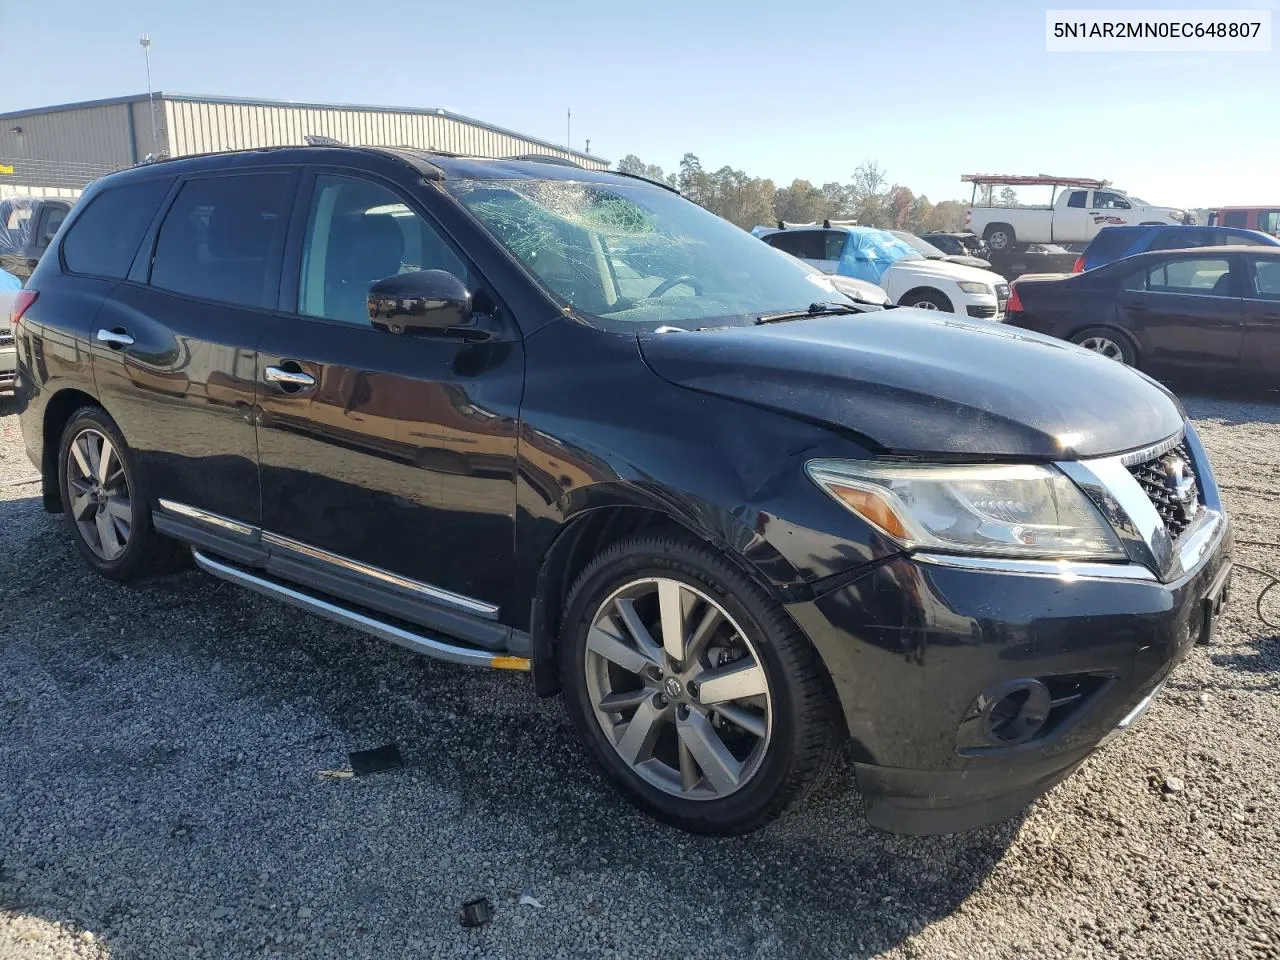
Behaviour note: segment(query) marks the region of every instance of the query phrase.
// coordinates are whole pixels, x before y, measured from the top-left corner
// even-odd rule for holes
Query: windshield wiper
[[[783,312],[771,314],[764,314],[756,318],[755,325],[760,325],[812,317],[856,313],[861,312],[852,306],[831,302],[813,302],[804,310]]]

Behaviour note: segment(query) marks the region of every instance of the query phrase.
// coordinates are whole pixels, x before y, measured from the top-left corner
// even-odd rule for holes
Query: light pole
[[[143,34],[140,39],[140,44],[143,48],[146,61],[147,86],[151,131],[151,154],[154,158],[158,154],[157,133],[150,69],[149,50],[151,43],[149,35]]]

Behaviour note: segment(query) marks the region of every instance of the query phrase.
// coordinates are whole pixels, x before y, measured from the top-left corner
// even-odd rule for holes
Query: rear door
[[[1239,255],[1215,253],[1211,255],[1174,255],[1147,262],[1130,275],[1116,299],[1120,323],[1135,333],[1147,361],[1159,365],[1200,366],[1229,366],[1237,364],[1241,355],[1244,318],[1242,290],[1244,265]]]
[[[278,311],[259,344],[259,391],[262,416],[258,437],[263,493],[263,536],[281,573],[351,596],[353,582],[369,606],[432,625],[417,602],[494,621],[511,583],[514,555],[515,480],[518,412],[523,383],[523,349],[515,323],[477,272],[416,199],[415,191],[359,171],[321,169],[308,173],[290,236],[287,277]],[[399,273],[438,268],[456,275],[473,293],[477,322],[469,337],[438,330],[394,334],[371,325],[366,298],[372,283]],[[457,634],[487,646],[494,637],[465,631]]]
[[[1243,364],[1246,369],[1274,378],[1280,378],[1280,257],[1269,257],[1250,255],[1248,259],[1248,279],[1245,303],[1245,320]]]
[[[1051,214],[1052,221],[1049,239],[1053,242],[1081,242],[1091,239],[1097,231],[1089,228],[1087,212],[1088,190],[1073,190],[1065,194],[1066,200],[1057,204]]]
[[[256,388],[255,351],[257,340],[276,301],[284,239],[297,172],[289,168],[256,168],[188,176],[177,181],[162,219],[152,230],[127,280],[118,285],[95,322],[94,370],[101,399],[133,448],[153,501],[160,501],[159,526],[168,516],[212,526],[221,534],[259,524],[260,506],[254,409]]]

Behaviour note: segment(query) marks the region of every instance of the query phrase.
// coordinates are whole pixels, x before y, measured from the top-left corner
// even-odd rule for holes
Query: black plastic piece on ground
[[[352,770],[357,777],[399,768],[403,766],[403,761],[397,744],[393,743],[367,750],[349,752],[349,762]]]
[[[465,928],[474,928],[486,924],[492,920],[494,913],[493,904],[485,897],[480,897],[463,903],[459,911],[459,922]]]

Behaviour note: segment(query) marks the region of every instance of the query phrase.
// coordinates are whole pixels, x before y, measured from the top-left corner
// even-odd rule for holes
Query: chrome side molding
[[[242,537],[252,537],[258,533],[258,528],[217,514],[184,504],[159,498],[158,505],[164,511],[224,529]]]
[[[465,665],[528,671],[530,666],[528,658],[495,655],[490,652],[450,644],[402,628],[254,574],[216,559],[199,550],[192,550],[193,558],[201,569],[219,578],[318,615],[332,621],[401,646],[418,653],[438,659]]]

